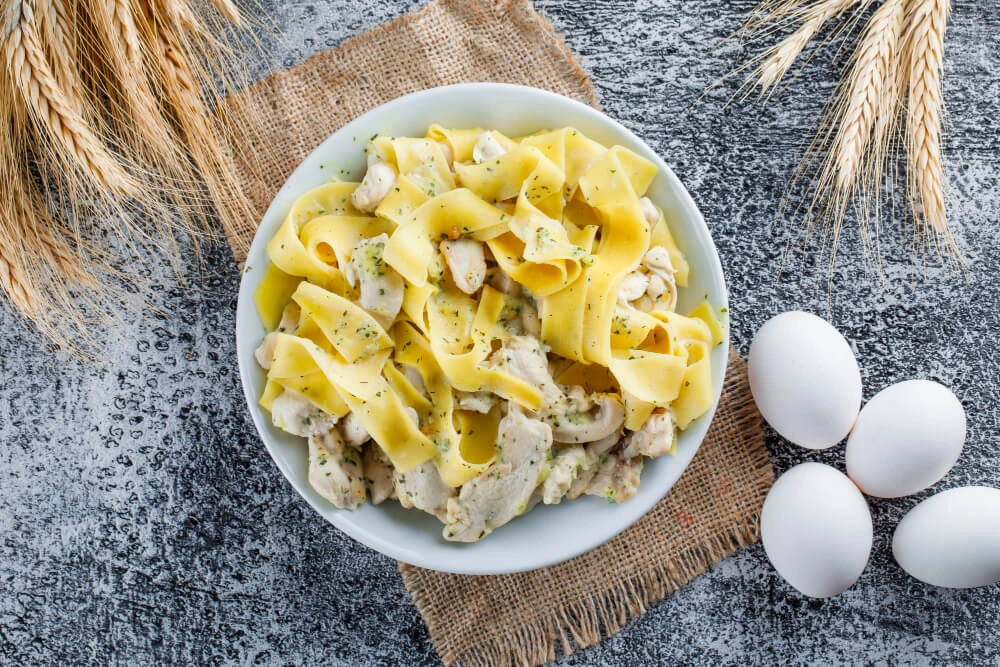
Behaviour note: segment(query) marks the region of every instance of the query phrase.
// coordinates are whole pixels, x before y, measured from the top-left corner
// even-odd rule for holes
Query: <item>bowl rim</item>
[[[632,498],[620,505],[628,506],[629,512],[612,530],[579,538],[575,546],[552,556],[542,555],[526,562],[490,567],[478,566],[473,557],[463,562],[440,563],[375,532],[359,529],[355,524],[336,520],[345,510],[330,513],[310,494],[300,489],[296,474],[275,451],[277,446],[267,433],[270,424],[252,391],[251,373],[258,369],[247,358],[246,349],[256,349],[259,341],[246,339],[250,332],[243,331],[241,314],[248,306],[254,309],[253,294],[259,280],[251,287],[251,270],[247,267],[241,273],[235,321],[237,359],[243,394],[256,431],[272,460],[298,495],[326,520],[355,540],[385,555],[409,564],[436,571],[475,575],[503,574],[534,570],[560,563],[588,552],[614,538],[644,516],[666,496],[689,466],[703,442],[719,404],[728,363],[730,329],[728,321],[723,323],[722,360],[721,369],[712,368],[715,399],[709,411],[695,422],[702,431],[694,445],[686,445],[685,461],[674,476],[650,502],[638,503],[639,498]],[[270,241],[261,234],[262,227],[284,206],[292,183],[301,179],[299,175],[307,168],[311,157],[323,151],[325,145],[371,119],[435,96],[472,91],[493,94],[515,91],[523,95],[532,95],[558,105],[565,105],[596,123],[605,125],[642,149],[640,153],[655,164],[667,181],[685,217],[697,244],[707,247],[710,269],[718,283],[720,302],[711,305],[727,314],[729,295],[717,248],[702,214],[684,185],[665,161],[641,138],[617,120],[579,101],[547,90],[510,83],[474,82],[434,87],[403,95],[380,105],[356,117],[329,135],[298,164],[275,194],[258,223],[244,263],[257,253],[255,248]]]

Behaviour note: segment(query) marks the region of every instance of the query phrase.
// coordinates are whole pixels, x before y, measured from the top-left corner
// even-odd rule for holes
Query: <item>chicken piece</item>
[[[454,282],[459,289],[467,294],[473,294],[482,286],[486,275],[486,264],[482,243],[470,238],[460,238],[453,240],[445,240],[440,243],[439,248],[446,261]]]
[[[671,415],[668,411],[662,410],[652,414],[641,427],[626,438],[624,445],[623,455],[628,458],[639,456],[657,457],[670,451],[674,438],[674,422]]]
[[[491,286],[499,291],[512,296],[516,296],[520,291],[520,285],[505,272],[498,268],[491,276],[489,282]]]
[[[392,189],[397,176],[396,170],[389,164],[383,161],[377,161],[369,165],[367,172],[361,183],[352,194],[352,203],[358,210],[371,213],[382,202]]]
[[[589,443],[585,446],[586,459],[573,482],[565,495],[569,499],[575,499],[584,493],[600,467],[600,463],[607,453],[620,443],[623,431],[620,427],[617,431],[597,441]]]
[[[372,503],[377,505],[394,496],[395,491],[393,479],[394,475],[394,469],[390,461],[382,449],[376,442],[371,441],[362,450],[364,477]]]
[[[589,400],[596,410],[592,413],[578,409],[579,401],[573,397],[574,388],[568,396],[552,377],[545,352],[539,340],[526,336],[515,336],[505,342],[498,352],[507,371],[541,390],[543,397],[543,407],[538,415],[551,425],[554,439],[559,442],[584,443],[599,440],[616,431],[624,421],[625,414],[623,404],[611,394],[597,394]]]
[[[619,453],[609,455],[600,465],[596,474],[584,493],[604,498],[611,502],[621,503],[637,494],[643,462],[642,457],[628,458]]]
[[[256,349],[254,355],[259,366],[265,370],[269,370],[272,364],[277,340],[277,331],[272,331],[265,335],[261,343]]]
[[[592,464],[587,455],[585,448],[580,444],[563,449],[550,460],[548,475],[542,485],[542,501],[546,504],[558,504],[568,491],[581,472]]]
[[[640,209],[647,223],[652,227],[660,220],[660,212],[648,197],[642,197],[639,201]]]
[[[496,403],[497,397],[490,392],[486,391],[472,392],[459,391],[455,390],[454,395],[457,409],[472,411],[484,414],[489,413]]]
[[[564,402],[565,398],[562,390],[552,377],[549,369],[546,353],[538,339],[526,336],[514,336],[503,343],[502,347],[490,358],[501,363],[507,371],[539,389],[543,395],[543,414],[547,414],[549,410]]]
[[[487,161],[495,159],[506,153],[506,150],[489,130],[479,136],[473,150],[473,159],[475,163],[480,164]]]
[[[623,423],[625,418],[625,412],[624,407],[618,398],[610,394],[596,394],[593,400],[596,410],[592,412],[574,411],[571,406],[553,421],[553,436],[558,442],[569,443],[586,443],[600,440],[617,431]]]
[[[339,418],[324,412],[321,408],[299,392],[290,389],[286,389],[275,398],[271,406],[271,418],[274,425],[291,434],[302,437],[307,437],[323,433],[335,427]]]
[[[422,376],[416,367],[406,364],[402,364],[402,373],[404,376],[417,391],[426,398],[428,398],[428,394]]]
[[[651,273],[655,273],[671,280],[675,272],[669,252],[665,247],[656,245],[651,247],[645,254],[641,261],[642,265]]]
[[[394,476],[394,486],[397,497],[401,505],[405,508],[415,507],[437,517],[441,522],[446,522],[449,499],[455,495],[456,490],[443,482],[438,471],[437,467],[433,461],[428,461],[404,473],[396,472]]]
[[[365,502],[366,491],[360,453],[345,445],[343,438],[336,429],[330,429],[324,433],[309,436],[309,482],[313,489],[340,509],[354,509]]]
[[[520,323],[525,333],[529,336],[540,338],[541,334],[541,323],[537,308],[530,299],[525,299],[520,312]]]
[[[649,277],[645,274],[639,271],[634,271],[625,276],[619,288],[617,299],[618,303],[622,305],[628,305],[628,303],[636,300],[645,294],[649,284]]]
[[[498,425],[497,462],[478,476],[463,485],[458,496],[448,501],[444,538],[449,541],[470,542],[477,541],[526,511],[536,489],[552,443],[551,429],[548,424],[528,416],[516,405],[511,404],[507,414]]]
[[[255,357],[259,365],[266,370],[270,369],[273,359],[277,338],[277,333],[284,332],[294,332],[298,327],[300,315],[300,308],[296,302],[290,302],[284,309],[277,329],[266,334],[261,344],[255,351]]]
[[[451,171],[454,172],[454,154],[450,144],[444,141],[438,141],[437,143],[439,146],[446,163]]]
[[[370,439],[370,435],[361,421],[353,412],[349,412],[341,421],[341,428],[347,444],[354,447],[359,448]]]
[[[383,255],[389,237],[384,233],[377,236],[361,240],[354,248],[350,262],[360,284],[360,305],[385,324],[391,323],[400,311],[404,296],[404,282],[401,276],[385,262]]]

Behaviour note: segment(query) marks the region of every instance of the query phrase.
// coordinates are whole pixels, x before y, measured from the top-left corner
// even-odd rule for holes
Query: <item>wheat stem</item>
[[[782,14],[792,14],[799,17],[801,24],[793,33],[765,52],[760,58],[760,63],[749,76],[749,80],[759,88],[762,96],[774,87],[781,78],[785,76],[808,43],[813,40],[825,23],[841,15],[862,0],[822,0],[815,4],[804,6],[800,3],[788,2],[785,7],[779,7],[778,11]]]
[[[20,18],[7,37],[5,51],[8,74],[21,93],[36,122],[44,129],[51,140],[61,145],[67,157],[100,186],[125,195],[134,194],[138,189],[124,169],[92,132],[80,115],[69,101],[50,70],[37,31],[34,18],[34,2],[23,0],[20,4]]]
[[[945,180],[941,159],[941,81],[943,54],[943,41],[950,4],[948,0],[911,0],[908,9],[906,40],[908,76],[906,134],[908,173],[908,196],[914,218],[923,237],[934,243],[939,251],[957,258],[958,254],[954,239],[947,224],[944,196]]]

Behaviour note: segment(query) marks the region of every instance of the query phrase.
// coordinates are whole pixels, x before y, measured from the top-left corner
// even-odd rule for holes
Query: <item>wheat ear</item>
[[[63,0],[38,0],[37,13],[41,24],[40,28],[45,38],[46,52],[54,75],[73,108],[83,117],[87,114],[83,104],[84,95],[79,74],[78,52],[73,29],[76,18],[70,14],[73,10]]]
[[[793,8],[784,8],[784,13],[792,13],[801,19],[801,24],[793,33],[763,53],[759,58],[760,62],[749,75],[748,80],[752,86],[760,87],[760,95],[763,96],[776,85],[781,78],[785,76],[808,43],[813,40],[825,23],[841,15],[861,0],[822,0],[815,4],[804,6],[797,10]]]
[[[950,4],[949,0],[911,0],[908,9],[906,41],[908,76],[906,131],[908,197],[920,237],[934,244],[939,252],[958,260],[958,251],[947,223],[944,195],[945,181],[941,159],[941,117],[942,113],[941,82],[943,55],[943,41]]]
[[[213,3],[218,11],[227,19],[237,26],[241,25],[242,21],[241,15],[233,0],[213,0]]]
[[[124,195],[131,195],[138,189],[123,167],[96,137],[69,101],[53,76],[40,43],[34,18],[33,2],[24,0],[11,9],[20,14],[6,38],[5,51],[7,69],[13,83],[19,90],[38,125],[45,130],[50,140],[62,146],[63,150],[87,176],[91,177],[98,185]]]
[[[902,34],[905,5],[903,0],[886,0],[873,14],[852,58],[851,66],[838,88],[836,100],[823,122],[833,133],[818,176],[812,209],[821,209],[833,228],[831,260],[835,257],[845,215],[850,203],[854,201],[866,254],[872,258],[878,229],[878,215],[872,220],[872,199],[878,200],[881,168],[884,160],[884,134],[889,128],[879,114],[895,114],[899,98],[895,90],[895,69],[898,45]],[[821,134],[820,153],[830,135]]]

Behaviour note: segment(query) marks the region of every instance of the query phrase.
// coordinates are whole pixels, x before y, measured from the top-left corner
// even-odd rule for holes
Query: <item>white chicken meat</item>
[[[384,233],[377,236],[361,240],[354,248],[350,260],[350,264],[360,285],[360,305],[384,324],[391,323],[400,311],[404,296],[404,279],[384,260],[384,251],[389,236]]]
[[[428,461],[404,473],[396,472],[394,476],[394,486],[396,495],[401,505],[405,508],[410,508],[414,507],[433,515],[443,522],[447,519],[448,500],[456,494],[455,488],[446,485],[442,480],[434,461]]]
[[[444,257],[456,286],[463,292],[471,295],[482,287],[486,274],[486,265],[483,244],[471,238],[460,238],[453,240],[445,240],[440,243],[439,248],[441,253]]]
[[[366,490],[360,452],[346,445],[340,433],[334,428],[323,433],[309,436],[309,483],[315,491],[341,509],[354,509],[365,502]]]
[[[551,427],[546,423],[530,417],[515,405],[511,405],[507,414],[498,425],[497,462],[488,469],[462,486],[458,496],[448,501],[444,538],[449,541],[472,542],[479,540],[526,511],[537,486],[552,443]]]
[[[286,389],[273,400],[270,411],[272,422],[275,426],[291,434],[302,437],[307,437],[323,433],[333,428],[338,423],[338,418],[325,412],[316,404],[297,391]]]
[[[369,165],[367,172],[361,183],[352,194],[352,202],[355,208],[361,211],[370,213],[382,202],[392,189],[397,176],[396,170],[389,164],[383,161],[377,161]]]

